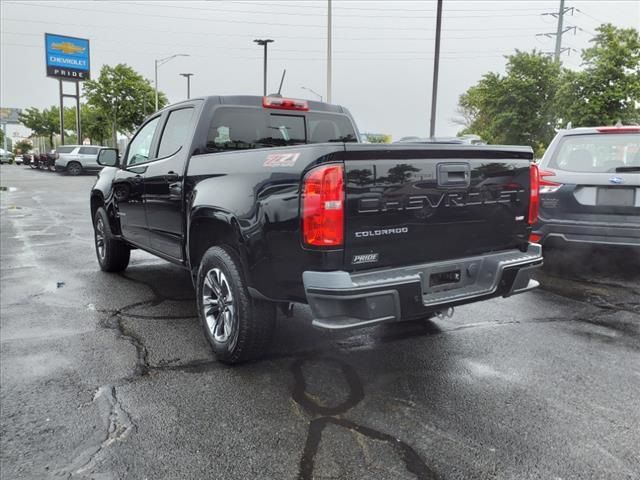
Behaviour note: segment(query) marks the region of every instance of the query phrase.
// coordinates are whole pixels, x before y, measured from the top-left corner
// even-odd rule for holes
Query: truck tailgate
[[[398,145],[380,146],[347,144],[344,155],[346,191],[345,222],[345,265],[349,271],[455,259],[502,250],[525,247],[530,229],[528,222],[531,150],[527,147],[509,147],[462,145]]]

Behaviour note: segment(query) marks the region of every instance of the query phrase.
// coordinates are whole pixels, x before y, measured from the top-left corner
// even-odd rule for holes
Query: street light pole
[[[264,47],[264,55],[263,78],[263,95],[266,96],[267,94],[267,52],[268,44],[275,41],[271,39],[255,39],[254,42],[259,45]]]
[[[159,106],[158,101],[158,67],[168,62],[174,58],[179,57],[184,57],[191,56],[188,54],[176,54],[160,59],[155,59],[155,76],[154,80],[155,92],[155,111],[157,111]]]
[[[302,85],[301,89],[306,90],[318,96],[321,103],[323,100],[323,96],[318,93],[310,88],[303,86]]]
[[[190,77],[194,75],[193,73],[181,73],[179,74],[187,79],[187,99],[190,99]]]

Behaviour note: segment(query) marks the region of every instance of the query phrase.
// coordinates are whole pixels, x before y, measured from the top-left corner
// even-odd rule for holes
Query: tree
[[[87,137],[92,144],[96,144],[105,145],[105,140],[110,137],[111,130],[108,115],[99,108],[88,104],[84,104],[81,106],[82,128],[83,136]]]
[[[597,28],[597,35],[591,40],[593,46],[582,51],[583,70],[578,72],[567,70],[563,72],[562,84],[557,97],[559,115],[564,122],[571,121],[574,126],[612,125],[619,121],[626,123],[640,123],[640,36],[638,30],[631,28],[627,29],[617,28],[610,24],[604,24]]]
[[[77,140],[76,121],[76,107],[66,107],[64,112],[65,132],[68,131],[75,135],[77,143],[81,143],[87,137],[91,143],[105,144],[105,140],[111,136],[111,124],[108,117],[100,108],[85,103],[80,106],[81,125],[82,139]]]
[[[491,72],[486,75],[459,98],[459,112],[462,116],[467,127],[459,134],[477,134],[490,143],[531,145],[538,156],[541,154],[555,134],[556,118],[554,99],[558,86],[561,72],[560,65],[544,54],[534,51],[529,53],[516,50],[516,53],[507,57],[506,75]]]
[[[84,94],[90,106],[98,109],[108,120],[110,125],[113,144],[117,144],[117,132],[130,133],[143,122],[146,112],[154,112],[155,95],[154,90],[150,82],[125,64],[119,64],[113,67],[107,65],[103,66],[97,79],[84,82]],[[159,93],[159,107],[166,105],[167,99],[164,94]]]
[[[14,146],[14,153],[17,154],[21,154],[29,151],[32,150],[33,146],[31,141],[27,140],[19,140]]]
[[[56,105],[48,109],[43,109],[41,112],[39,109],[32,107],[22,111],[19,117],[19,120],[23,125],[32,130],[35,135],[48,137],[50,145],[53,148],[53,136],[59,132],[60,128],[59,109]]]

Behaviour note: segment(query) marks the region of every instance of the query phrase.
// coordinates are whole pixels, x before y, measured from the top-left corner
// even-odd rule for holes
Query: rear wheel
[[[216,246],[207,250],[202,259],[197,275],[197,291],[198,313],[204,333],[219,361],[229,364],[241,363],[258,358],[264,354],[270,342],[275,325],[275,304],[254,299],[249,295],[239,260],[232,248],[225,246]]]
[[[119,272],[125,270],[128,265],[130,257],[130,248],[127,244],[113,236],[109,223],[106,211],[101,206],[96,212],[94,219],[94,236],[96,252],[100,267],[103,271],[110,272]]]
[[[77,162],[69,162],[67,166],[67,171],[69,175],[75,176],[79,175],[82,171],[82,166]]]

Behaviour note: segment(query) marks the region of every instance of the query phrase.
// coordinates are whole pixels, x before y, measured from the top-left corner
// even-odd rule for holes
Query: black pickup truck
[[[128,266],[130,250],[137,247],[190,270],[197,294],[198,313],[206,336],[220,361],[235,363],[258,357],[266,348],[274,328],[277,304],[309,303],[317,328],[342,329],[432,316],[457,305],[523,292],[538,286],[529,274],[542,264],[541,247],[528,239],[538,211],[538,176],[529,147],[484,146],[449,144],[362,144],[354,122],[346,108],[319,102],[272,97],[238,96],[212,96],[174,104],[150,116],[133,137],[121,159],[116,149],[102,149],[97,162],[106,167],[101,171],[90,195],[97,257],[103,271],[122,271]]]

